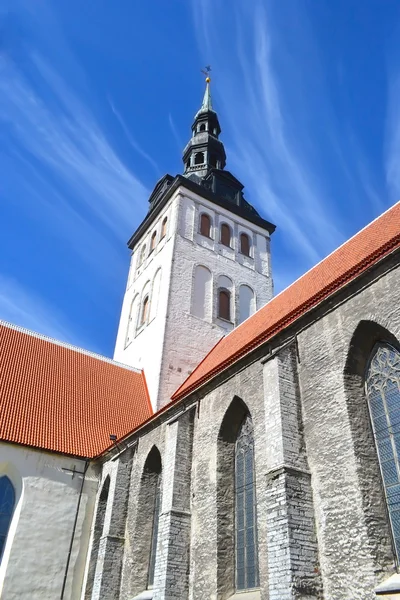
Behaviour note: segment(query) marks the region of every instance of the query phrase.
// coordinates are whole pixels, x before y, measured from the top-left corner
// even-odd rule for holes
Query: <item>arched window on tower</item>
[[[400,352],[392,346],[386,343],[380,342],[374,347],[367,370],[365,380],[368,403],[380,465],[397,558],[400,559],[400,417]]]
[[[161,239],[165,237],[167,232],[167,225],[168,217],[165,217],[162,222],[161,231]]]
[[[152,234],[150,244],[149,254],[151,254],[154,250],[156,245],[156,241],[157,231],[154,231]]]
[[[145,257],[146,251],[146,247],[145,243],[142,247],[139,257],[139,261],[138,266],[140,266],[143,264]]]
[[[231,310],[230,306],[231,302],[231,295],[229,291],[225,289],[218,289],[218,317],[231,322]]]
[[[200,132],[202,132],[206,131],[206,125],[207,124],[204,123],[200,124],[199,129]]]
[[[195,154],[195,159],[194,164],[197,165],[204,164],[204,154],[203,152],[199,152]]]
[[[15,489],[10,479],[5,475],[0,478],[0,565],[4,550],[9,529],[15,505]]]
[[[211,220],[208,214],[202,213],[200,217],[200,231],[201,235],[211,238]]]
[[[254,588],[259,586],[258,558],[256,516],[256,496],[255,481],[253,424],[250,415],[247,414],[241,425],[236,441],[235,452],[235,542],[236,568],[236,589],[240,591]]]
[[[207,321],[211,321],[212,305],[212,275],[209,269],[201,265],[196,265],[194,272],[193,294],[192,303],[192,313],[196,316]]]
[[[223,223],[220,228],[220,243],[225,246],[230,247],[231,245],[231,230],[229,226],[225,223]]]
[[[140,325],[141,326],[147,323],[149,310],[149,295],[146,295],[142,302],[141,312]]]
[[[241,285],[239,289],[239,320],[238,324],[242,323],[245,320],[251,316],[255,311],[255,298],[253,290],[249,286],[245,285]]]
[[[137,325],[138,314],[139,304],[139,294],[136,294],[132,302],[129,316],[127,332],[126,341],[126,346],[134,339]]]
[[[240,233],[240,252],[246,256],[250,256],[250,240],[248,235],[244,233]]]

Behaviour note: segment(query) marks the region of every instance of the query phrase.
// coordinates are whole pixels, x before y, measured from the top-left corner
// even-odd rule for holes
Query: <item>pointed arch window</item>
[[[244,590],[259,587],[258,553],[256,517],[256,497],[255,480],[253,423],[248,413],[242,423],[237,437],[235,449],[235,543],[236,569],[236,590]]]
[[[380,342],[374,347],[366,374],[365,384],[368,403],[380,465],[395,548],[398,560],[400,557],[400,465],[399,461],[400,453],[400,352],[392,346],[386,343]]]
[[[148,588],[152,588],[154,583],[155,566],[158,536],[159,522],[159,518],[161,502],[161,471],[157,475],[157,480],[155,486],[154,504],[153,513],[153,523],[152,532],[150,553],[149,560],[148,583]]]
[[[201,235],[211,238],[211,220],[208,214],[202,213],[200,217],[200,231]]]
[[[0,564],[1,561],[13,513],[15,504],[15,489],[10,479],[6,476],[2,476],[0,479]]]
[[[146,295],[142,303],[142,307],[140,325],[144,325],[147,322],[149,309],[149,295]]]
[[[246,233],[241,233],[240,238],[240,252],[246,256],[250,256],[250,242],[249,237]]]
[[[168,217],[165,217],[162,222],[161,231],[161,239],[165,237],[167,232],[167,225]]]
[[[225,289],[220,289],[218,293],[218,317],[228,321],[232,320],[231,319],[230,300],[231,296],[229,291]]]
[[[231,231],[229,225],[225,224],[224,222],[221,226],[220,231],[220,240],[221,244],[226,246],[229,247],[231,246]]]

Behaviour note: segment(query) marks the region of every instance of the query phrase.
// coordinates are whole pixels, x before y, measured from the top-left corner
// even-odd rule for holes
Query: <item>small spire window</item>
[[[223,319],[229,321],[231,320],[230,301],[230,296],[231,296],[229,291],[225,289],[220,289],[218,293],[218,317]]]
[[[203,124],[200,124],[199,129],[200,132],[206,131],[206,127],[205,123],[201,123]]]
[[[203,213],[200,218],[200,231],[201,235],[211,238],[211,220],[208,214]]]
[[[250,242],[249,237],[246,233],[241,233],[240,238],[240,252],[246,256],[250,256]]]
[[[150,247],[149,254],[150,254],[154,251],[156,244],[156,239],[157,233],[158,232],[154,231],[151,237]]]
[[[161,232],[161,239],[165,237],[166,236],[167,228],[167,223],[168,219],[169,218],[165,217],[162,223]]]
[[[224,222],[221,226],[220,231],[220,240],[221,244],[227,246],[227,247],[231,247],[231,231],[229,226],[225,223]]]
[[[195,154],[195,162],[194,160],[195,165],[205,164],[204,163],[205,159],[204,156],[204,152],[199,152]]]

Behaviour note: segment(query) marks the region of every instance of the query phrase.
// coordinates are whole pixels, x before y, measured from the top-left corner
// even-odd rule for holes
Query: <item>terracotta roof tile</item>
[[[100,454],[110,446],[110,434],[116,434],[118,439],[125,436],[151,416],[152,412],[143,373],[123,366],[102,357],[39,336],[0,322],[0,440],[22,444],[47,450],[91,458]]]
[[[386,255],[400,246],[400,201],[398,203],[375,220],[278,295],[246,321],[217,343],[211,351],[179,388],[172,397],[173,401],[184,397],[253,349],[274,336],[313,307],[366,270]]]

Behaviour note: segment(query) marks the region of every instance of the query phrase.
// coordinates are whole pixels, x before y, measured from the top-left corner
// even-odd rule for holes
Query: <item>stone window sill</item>
[[[261,598],[261,593],[259,589],[254,589],[249,591],[237,592],[233,595],[229,597],[229,600],[260,600]]]
[[[153,596],[153,590],[146,590],[130,599],[133,600],[152,600]]]

